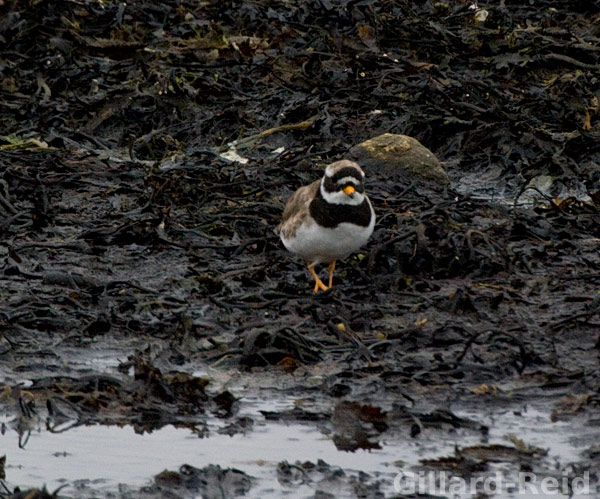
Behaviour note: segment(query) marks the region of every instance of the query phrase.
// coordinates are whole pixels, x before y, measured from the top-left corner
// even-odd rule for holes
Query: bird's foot
[[[328,290],[329,288],[330,287],[326,286],[317,276],[314,289],[314,293],[317,293],[319,290],[320,289],[324,291]]]
[[[314,265],[309,264],[308,269],[311,274],[315,280],[315,281],[314,293],[318,293],[319,289],[325,291],[330,288],[324,284],[320,279],[316,273],[314,269]]]

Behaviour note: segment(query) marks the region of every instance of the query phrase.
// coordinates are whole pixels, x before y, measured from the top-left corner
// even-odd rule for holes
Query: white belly
[[[372,217],[370,225],[363,227],[348,223],[342,223],[334,228],[324,228],[309,220],[302,224],[296,232],[295,237],[289,238],[281,237],[283,243],[288,250],[309,262],[313,264],[326,263],[336,260],[345,258],[365,244],[373,232],[375,217]]]

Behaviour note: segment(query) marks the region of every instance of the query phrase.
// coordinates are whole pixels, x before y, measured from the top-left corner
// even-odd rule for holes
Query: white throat
[[[354,191],[353,198],[346,194],[342,191],[332,192],[327,192],[324,187],[324,182],[322,179],[320,186],[320,192],[323,198],[326,202],[330,204],[353,205],[357,206],[361,204],[364,200],[364,194]]]

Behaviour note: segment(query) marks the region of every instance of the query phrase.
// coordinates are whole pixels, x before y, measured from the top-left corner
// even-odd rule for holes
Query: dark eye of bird
[[[324,181],[324,187],[327,192],[335,192],[340,189],[337,183],[334,182],[331,178],[327,177],[326,177]]]

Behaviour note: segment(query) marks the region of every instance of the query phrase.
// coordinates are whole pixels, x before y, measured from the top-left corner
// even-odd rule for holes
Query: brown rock
[[[442,186],[449,184],[449,177],[434,154],[417,140],[409,136],[398,134],[385,133],[385,134],[375,137],[353,147],[350,151],[350,156],[371,173],[381,176],[393,177],[399,175],[404,175],[410,177],[419,177]]]

